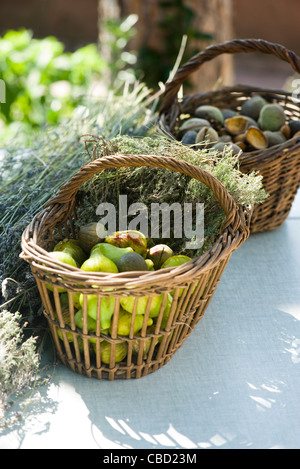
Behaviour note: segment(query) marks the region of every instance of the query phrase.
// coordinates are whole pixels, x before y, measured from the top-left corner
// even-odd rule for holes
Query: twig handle
[[[230,225],[242,231],[247,230],[245,224],[240,215],[239,210],[234,200],[222,183],[215,178],[211,173],[182,160],[171,157],[167,157],[154,155],[122,155],[118,154],[99,158],[82,167],[79,172],[74,175],[66,185],[62,186],[57,196],[49,201],[46,206],[57,204],[66,204],[72,201],[80,187],[95,174],[106,169],[122,167],[145,167],[161,168],[175,171],[189,176],[205,184],[213,193],[219,201],[226,215],[225,227]]]
[[[204,63],[209,61],[222,54],[248,53],[255,52],[259,52],[273,55],[282,60],[289,63],[294,71],[300,74],[300,58],[292,51],[279,44],[270,42],[260,39],[234,39],[236,40],[229,41],[219,44],[209,46],[203,51],[195,55],[178,70],[172,81],[168,82],[165,89],[162,100],[162,104],[160,110],[160,114],[161,114],[168,110],[176,97],[179,90],[185,79],[192,73],[199,69]]]

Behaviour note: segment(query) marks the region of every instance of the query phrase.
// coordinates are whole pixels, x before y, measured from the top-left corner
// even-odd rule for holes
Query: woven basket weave
[[[168,362],[172,356],[189,335],[204,313],[231,255],[249,236],[251,209],[238,206],[222,184],[209,173],[186,162],[170,157],[134,155],[114,155],[100,158],[84,166],[35,217],[23,233],[21,257],[29,263],[38,287],[54,342],[60,359],[75,372],[100,379],[139,378],[153,372]],[[106,169],[122,167],[141,167],[143,166],[172,170],[189,176],[207,185],[218,199],[226,216],[220,235],[214,246],[200,257],[193,259],[181,266],[149,272],[104,273],[98,272],[86,272],[79,269],[62,263],[50,257],[48,253],[58,241],[67,237],[77,238],[77,227],[75,223],[76,195],[81,185],[97,173]],[[117,332],[120,298],[133,294],[136,302],[141,297],[149,297],[140,334],[134,334],[133,325],[136,315],[136,309],[133,310],[131,328],[129,336],[120,336]],[[100,332],[101,299],[108,297],[115,297],[115,303],[110,337]],[[87,330],[87,295],[98,295],[97,328],[93,333]],[[74,319],[75,311],[73,297],[74,292],[83,293],[83,329],[76,328]],[[151,331],[146,327],[152,298],[162,294],[162,302]],[[63,313],[60,301],[61,287],[67,292],[69,299],[68,321]],[[101,357],[102,339],[111,343],[109,363],[103,363]],[[124,343],[128,353],[122,362],[117,362],[117,348],[119,343]],[[167,321],[162,325],[165,303],[172,291],[172,302]],[[52,287],[53,292],[48,289],[47,285]]]
[[[244,100],[256,94],[263,96],[268,102],[277,103],[283,107],[289,119],[300,119],[300,101],[296,99],[288,92],[238,85],[233,87],[224,87],[218,90],[204,93],[186,95],[179,101],[178,92],[181,86],[188,77],[205,63],[224,53],[234,54],[241,53],[259,52],[273,55],[281,60],[288,62],[294,71],[300,73],[300,58],[293,52],[280,45],[261,40],[251,39],[247,40],[237,39],[223,43],[211,46],[193,57],[178,70],[172,81],[166,84],[166,88],[162,100],[158,122],[158,128],[167,136],[176,138],[176,129],[180,121],[180,115],[192,114],[198,106],[207,104],[239,111]],[[263,185],[269,196],[264,203],[255,207],[251,221],[251,232],[264,231],[274,229],[282,225],[289,213],[294,199],[300,184],[300,136],[289,139],[285,142],[263,150],[248,151],[241,154],[240,159],[240,168],[242,172],[248,173],[254,170],[259,172],[263,177]]]

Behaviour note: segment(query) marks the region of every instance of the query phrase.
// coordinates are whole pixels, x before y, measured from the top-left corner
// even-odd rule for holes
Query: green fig
[[[173,251],[168,245],[164,244],[160,244],[153,246],[149,251],[147,257],[153,262],[155,270],[159,269],[164,262],[170,257],[174,255]]]
[[[149,271],[155,271],[154,264],[152,260],[150,259],[145,259],[145,261],[147,265]]]
[[[77,268],[77,264],[73,257],[67,252],[59,251],[54,251],[48,253],[50,257],[63,263],[70,265]],[[57,292],[61,293],[66,291],[65,288],[59,287]],[[49,284],[46,284],[47,288],[51,291],[53,291],[53,286]]]
[[[87,258],[87,256],[79,244],[79,240],[65,238],[65,239],[56,244],[54,248],[54,252],[65,252],[71,255],[76,262],[76,263],[79,268],[82,264]]]
[[[178,266],[183,264],[191,260],[192,259],[188,256],[182,255],[176,255],[172,257],[171,257],[165,261],[161,268],[161,269]],[[182,287],[179,291],[179,296],[180,298],[184,290]],[[175,290],[171,290],[171,295],[173,295],[175,294]]]
[[[153,296],[151,299],[151,304],[150,308],[149,317],[154,317],[158,316],[163,298],[163,294],[157,296]],[[129,296],[127,297],[123,297],[120,299],[120,303],[123,309],[130,313],[133,313],[136,298],[133,296]],[[148,295],[143,297],[139,297],[137,301],[137,308],[136,313],[137,315],[141,314],[141,315],[145,313],[147,307],[148,299]]]
[[[147,250],[147,239],[144,234],[139,231],[135,230],[125,230],[123,231],[118,231],[110,235],[105,238],[105,242],[120,248],[130,247],[136,252],[146,258]]]
[[[76,327],[77,327],[82,330],[83,328],[83,310],[81,309],[77,311],[74,318]],[[87,327],[88,331],[96,331],[96,321],[90,317],[88,315],[87,318]]]
[[[101,272],[105,272],[118,273],[118,269],[116,265],[112,260],[105,256],[97,249],[95,249],[92,253],[91,251],[90,257],[82,264],[81,269],[82,270],[86,271]]]
[[[125,247],[123,248],[115,246],[111,244],[107,243],[103,242],[105,243],[99,243],[94,246],[91,250],[90,256],[96,253],[96,251],[105,256],[111,260],[116,264],[125,254],[129,253],[134,252],[132,248],[130,247]]]
[[[126,311],[121,308],[119,312],[118,322],[117,327],[117,334],[123,336],[128,336],[130,332],[131,328],[132,318],[133,318],[132,314]],[[144,316],[142,315],[136,315],[134,321],[133,334],[136,335],[136,333],[142,329],[143,324],[144,320]],[[149,318],[148,317],[147,326],[151,326],[153,323],[153,319]],[[110,334],[112,331],[110,327],[110,329]]]
[[[191,260],[192,259],[188,256],[184,255],[175,255],[170,257],[162,264],[161,269],[165,268],[177,266],[181,265]]]
[[[119,272],[138,271],[148,271],[148,267],[143,256],[135,252],[130,252],[121,257],[117,263],[117,265]]]
[[[69,306],[69,296],[67,292],[63,292],[60,296],[60,300],[62,308],[66,306]],[[79,301],[80,292],[74,292],[73,294],[72,292],[73,300],[73,304],[75,309],[80,309],[81,307]]]
[[[123,361],[127,354],[128,349],[128,345],[127,342],[120,342],[115,345],[115,353],[114,362],[117,363]],[[100,349],[100,353],[101,361],[106,364],[110,365],[111,353],[111,343],[105,340],[101,343]],[[94,348],[96,352],[96,345],[94,345]]]
[[[115,306],[115,301],[116,301],[114,297],[102,297],[98,299],[101,303],[100,308],[100,323],[101,329],[109,329],[111,323],[111,319],[114,312]],[[87,315],[95,321],[97,320],[98,298],[97,295],[87,295]],[[80,294],[80,304],[83,308],[83,294]]]

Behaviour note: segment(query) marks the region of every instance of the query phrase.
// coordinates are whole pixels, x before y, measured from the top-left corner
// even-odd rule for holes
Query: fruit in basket
[[[147,263],[148,271],[155,271],[154,264],[152,260],[147,258],[146,260],[145,258],[146,265]]]
[[[246,139],[249,144],[255,149],[263,149],[267,147],[268,145],[268,141],[266,136],[263,131],[255,127],[251,127],[247,130],[246,135]]]
[[[174,254],[173,250],[167,245],[165,244],[158,244],[150,248],[150,249],[147,256],[148,259],[152,260],[154,267],[155,270],[159,269],[164,262],[169,258],[173,256]]]
[[[143,256],[135,252],[130,252],[121,257],[117,263],[117,265],[119,272],[140,271],[148,271],[148,267]]]
[[[83,310],[81,309],[77,311],[74,318],[76,327],[77,327],[82,330],[83,330]],[[96,331],[96,321],[90,317],[88,315],[87,318],[87,327],[88,331]]]
[[[137,355],[142,347],[143,353],[143,359],[146,359],[148,355],[150,348],[152,340],[155,340],[151,338],[144,339],[140,338],[136,339],[137,340],[132,341],[132,353],[135,355]]]
[[[196,144],[202,143],[211,146],[217,142],[218,142],[219,138],[218,132],[212,127],[202,127],[198,133],[197,132],[196,140]]]
[[[291,132],[291,136],[293,136],[298,132],[300,131],[300,120],[293,119],[289,121],[288,124],[289,127]]]
[[[166,260],[163,264],[161,268],[162,269],[166,268],[179,266],[191,260],[192,259],[188,256],[182,255],[175,255]],[[184,290],[182,287],[179,291],[179,295],[178,295],[180,298]],[[173,295],[175,294],[175,290],[171,290],[171,295]]]
[[[194,145],[196,141],[197,133],[197,131],[193,130],[188,130],[183,136],[181,140],[182,144],[189,145]]]
[[[61,312],[63,321],[64,323],[64,328],[65,330],[65,326],[71,327],[71,321],[69,312],[68,307],[65,307]],[[69,343],[73,342],[74,338],[72,332],[70,332],[66,331],[66,337]],[[62,341],[63,339],[63,334],[61,328],[57,327],[58,338],[59,337]],[[58,313],[57,312],[55,315],[57,319],[58,321],[59,319]]]
[[[263,106],[260,112],[258,121],[259,127],[263,130],[278,131],[285,123],[286,118],[285,113],[283,107],[276,103],[267,104]]]
[[[223,125],[224,119],[223,115],[221,111],[218,107],[211,105],[201,105],[196,108],[195,113],[194,113],[196,117],[208,120],[212,125],[218,127],[222,125]]]
[[[98,223],[96,222],[92,222],[81,226],[80,225],[78,239],[80,245],[84,251],[89,255],[90,251],[94,245],[100,242],[103,238],[100,238],[97,233],[97,227]]]
[[[241,116],[235,116],[233,117],[227,118],[225,121],[225,129],[232,135],[239,135],[245,133],[249,125],[249,121],[247,117]]]
[[[111,319],[114,312],[115,306],[115,301],[116,301],[114,297],[99,297],[100,324],[101,329],[109,329],[111,323]],[[98,302],[98,295],[87,295],[87,315],[95,321],[97,320]],[[83,309],[84,295],[82,293],[80,296],[80,304]]]
[[[136,252],[146,258],[147,250],[147,239],[144,234],[139,231],[135,230],[124,230],[122,231],[118,231],[113,233],[105,238],[105,242],[110,244],[121,248],[130,247]]]
[[[69,296],[67,292],[63,292],[60,296],[60,302],[62,307],[69,306]],[[72,293],[73,301],[74,308],[79,309],[80,309],[81,305],[80,307],[79,299],[80,293],[76,292],[74,293]]]
[[[123,336],[129,336],[131,328],[131,325],[133,317],[132,314],[120,308],[117,326],[117,334]],[[144,316],[142,315],[136,315],[134,319],[133,329],[133,333],[134,335],[139,331],[142,329],[143,324],[144,320]],[[148,318],[147,322],[147,326],[151,326],[153,324],[153,320],[152,318]],[[110,334],[112,331],[112,325],[110,328]]]
[[[130,247],[121,248],[108,243],[103,242],[105,243],[99,243],[92,247],[90,255],[96,252],[97,251],[111,260],[116,264],[125,254],[133,252],[133,249]]]
[[[288,124],[284,124],[280,129],[280,133],[284,136],[286,140],[290,138],[291,138],[291,130]]]
[[[141,315],[145,314],[147,307],[149,301],[151,301],[149,317],[154,317],[158,316],[163,298],[163,294],[151,297],[145,296],[137,298],[133,296],[123,297],[120,299],[120,303],[123,309],[132,314],[136,303],[136,315],[142,314]]]
[[[257,121],[261,110],[264,105],[268,103],[266,101],[262,96],[258,95],[253,95],[252,97],[244,101],[241,108],[241,114],[248,116]]]
[[[112,360],[116,363],[123,361],[127,354],[128,348],[127,342],[120,342],[115,344],[114,356],[114,360]],[[112,345],[111,343],[105,340],[101,342],[100,349],[100,353],[101,361],[105,364],[110,364]],[[96,345],[94,345],[94,348],[96,352]]]
[[[188,256],[184,255],[174,255],[169,258],[162,264],[161,269],[166,268],[172,267],[179,266],[191,260],[192,259]]]
[[[267,140],[268,144],[269,147],[280,144],[284,143],[286,140],[286,139],[282,132],[278,131],[264,131],[264,134]]]
[[[112,260],[105,256],[97,249],[96,249],[92,252],[91,252],[90,256],[81,266],[81,270],[82,270],[90,272],[101,272],[118,273],[118,269],[116,265]]]
[[[232,109],[226,108],[222,109],[221,110],[223,117],[224,120],[230,117],[232,117],[236,115],[236,111]]]
[[[59,251],[53,251],[48,253],[50,257],[61,262],[69,265],[77,268],[77,264],[73,257],[67,252]],[[65,288],[61,287],[57,288],[58,293],[66,292]],[[47,289],[51,291],[53,291],[53,286],[49,284],[46,284]]]
[[[186,133],[188,131],[199,131],[201,127],[208,126],[210,126],[210,122],[206,119],[204,119],[196,117],[191,117],[193,118],[189,118],[182,123],[179,128],[179,132],[184,133],[182,132]]]
[[[78,240],[65,238],[65,239],[57,243],[54,248],[54,252],[64,252],[70,254],[76,262],[78,267],[80,267],[85,260],[86,260],[87,256],[81,247]]]
[[[227,148],[232,152],[232,155],[236,155],[242,152],[241,148],[236,144],[235,143],[219,142],[211,148],[221,153]]]

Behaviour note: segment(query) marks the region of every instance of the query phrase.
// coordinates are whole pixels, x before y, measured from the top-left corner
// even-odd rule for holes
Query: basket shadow
[[[296,367],[300,361],[299,287],[295,274],[300,264],[286,244],[293,242],[293,234],[287,225],[271,233],[253,235],[238,252],[233,255],[204,317],[169,363],[154,373],[138,380],[97,381],[61,371],[61,377],[70,384],[81,397],[88,413],[92,438],[96,446],[103,449],[124,448],[160,449],[249,448],[282,448],[299,446],[297,407],[295,400],[300,382]],[[250,268],[250,264],[257,264],[257,269]]]
[[[300,360],[300,304],[299,277],[300,255],[297,232],[294,223],[300,228],[300,220],[289,220],[280,228],[273,232],[251,235],[244,245],[232,256],[205,315],[170,361],[159,370],[140,379],[107,381],[88,378],[75,373],[64,366],[57,366],[52,383],[60,392],[60,402],[49,417],[50,423],[41,437],[49,439],[46,444],[67,448],[131,449],[196,449],[292,448],[300,447],[300,441],[298,429],[299,405],[297,400],[300,378],[298,371]]]

